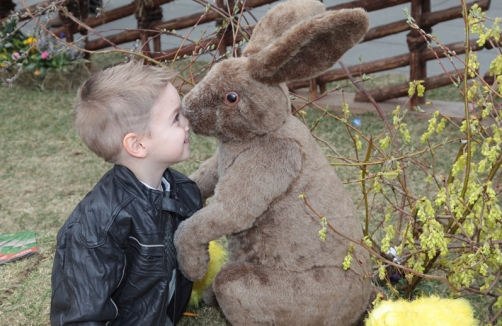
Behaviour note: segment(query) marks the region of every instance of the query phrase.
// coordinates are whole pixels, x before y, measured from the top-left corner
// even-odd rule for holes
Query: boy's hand
[[[199,280],[203,278],[206,272],[209,260],[208,243],[200,243],[200,236],[198,236],[196,231],[192,226],[197,224],[189,223],[194,219],[190,218],[182,222],[179,226],[174,237],[174,243],[177,250],[177,258],[180,270],[187,278],[193,281]]]

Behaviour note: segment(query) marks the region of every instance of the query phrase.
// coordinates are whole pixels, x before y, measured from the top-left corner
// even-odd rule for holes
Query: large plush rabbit
[[[359,262],[354,261],[350,269],[346,270],[341,266],[350,243],[331,231],[324,242],[319,239],[320,221],[298,196],[305,193],[310,204],[342,233],[354,239],[363,238],[360,222],[356,217],[351,199],[305,125],[291,114],[290,98],[285,81],[311,78],[330,68],[345,52],[359,42],[369,26],[367,14],[362,9],[326,11],[323,4],[314,0],[292,0],[273,7],[258,23],[242,57],[229,59],[215,65],[207,75],[184,99],[183,113],[188,118],[195,133],[219,139],[218,153],[202,164],[192,177],[200,187],[203,197],[214,196],[209,205],[181,224],[175,236],[180,268],[187,277],[196,280],[204,275],[208,258],[207,246],[209,241],[226,235],[228,240],[228,262],[215,277],[213,290],[224,314],[233,325],[353,325],[367,309],[372,285],[367,275],[371,270],[369,254],[356,245],[354,249]]]

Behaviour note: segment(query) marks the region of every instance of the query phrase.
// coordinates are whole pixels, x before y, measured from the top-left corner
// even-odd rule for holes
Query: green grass
[[[35,88],[0,88],[0,133],[2,137],[0,144],[0,227],[0,233],[9,233],[30,230],[36,231],[40,250],[38,254],[4,265],[0,267],[0,319],[3,325],[49,325],[50,277],[57,232],[75,206],[111,166],[95,156],[81,143],[72,126],[72,109],[76,91],[40,91]],[[332,118],[324,118],[314,133],[331,144],[344,156],[354,157],[355,153],[345,125]],[[192,156],[190,160],[174,167],[188,175],[215,152],[216,140],[195,136],[192,139]],[[180,325],[226,325],[226,321],[218,309],[203,306],[190,310],[199,313],[199,317],[184,318]],[[346,183],[362,217],[364,213],[360,204],[361,196],[360,186],[350,182],[357,178],[358,168],[337,167],[336,171]],[[360,130],[365,134],[377,135],[385,129],[378,116],[370,112],[360,116],[364,122]],[[456,152],[452,145],[438,149],[438,173],[444,173],[451,164]],[[427,120],[408,115],[404,120],[409,123],[411,136],[416,138],[427,129]],[[307,118],[309,125],[313,125],[321,113],[310,109]],[[104,67],[122,58],[119,56],[97,62],[97,67]],[[423,180],[418,178],[408,180],[418,187],[423,187]],[[440,137],[455,137],[454,127]],[[321,144],[327,155],[334,155],[329,148]],[[384,206],[374,213],[383,214]],[[330,159],[331,163],[341,161],[336,159]],[[452,90],[444,90],[448,95]]]

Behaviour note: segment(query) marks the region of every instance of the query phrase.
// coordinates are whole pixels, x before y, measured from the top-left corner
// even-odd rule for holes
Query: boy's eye
[[[180,121],[179,120],[179,114],[180,116],[179,112],[175,117],[174,122]]]

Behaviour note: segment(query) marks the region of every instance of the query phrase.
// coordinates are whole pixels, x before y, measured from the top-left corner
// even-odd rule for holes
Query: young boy
[[[190,155],[189,122],[180,112],[180,97],[170,81],[176,74],[158,67],[132,62],[101,71],[92,77],[79,88],[75,109],[74,124],[83,142],[96,154],[114,165],[77,206],[58,234],[52,279],[51,325],[173,325],[180,317],[190,297],[192,284],[177,270],[176,255],[173,243],[173,234],[180,222],[202,207],[200,193],[194,182],[169,167],[174,164],[188,159]]]

